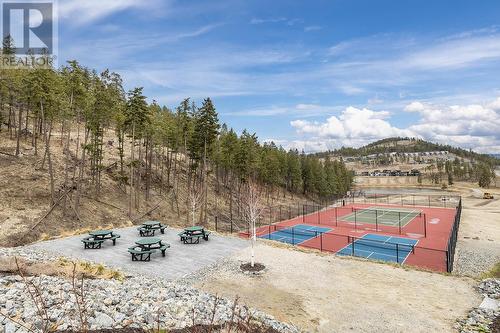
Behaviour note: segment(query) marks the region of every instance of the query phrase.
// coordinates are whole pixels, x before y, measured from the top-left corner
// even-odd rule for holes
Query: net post
[[[355,221],[355,230],[357,230],[357,210],[354,210],[354,215],[355,219],[354,223]]]
[[[292,227],[292,245],[295,245],[294,234],[294,227]]]
[[[399,223],[399,234],[401,234],[401,228],[402,230],[401,223],[401,212],[398,212],[399,219],[398,217]]]
[[[424,212],[423,216],[424,230],[424,237],[428,236],[427,235],[427,226],[426,215]]]
[[[321,253],[323,249],[322,245],[323,241],[323,233],[320,233],[320,251]]]
[[[305,222],[305,205],[303,205],[302,208],[302,220],[304,224]]]
[[[355,241],[354,237],[351,237],[352,241],[351,244],[352,244],[351,248],[352,246],[352,256],[355,256]]]

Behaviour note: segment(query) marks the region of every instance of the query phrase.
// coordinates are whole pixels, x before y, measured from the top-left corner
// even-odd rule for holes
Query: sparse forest
[[[0,151],[0,156],[21,157],[20,143],[31,145],[39,170],[46,170],[50,180],[50,199],[49,212],[56,208],[61,208],[63,216],[79,219],[82,196],[98,200],[104,187],[103,174],[110,174],[127,198],[128,215],[131,220],[154,197],[167,197],[179,216],[184,215],[189,223],[206,222],[209,214],[208,188],[222,198],[228,199],[231,211],[238,205],[242,186],[250,180],[258,184],[269,205],[274,197],[296,194],[314,201],[329,200],[343,195],[350,189],[353,177],[342,162],[321,161],[316,157],[295,151],[287,151],[273,143],[260,143],[256,134],[244,131],[239,135],[226,124],[220,124],[214,103],[207,97],[200,106],[187,97],[173,110],[154,101],[149,103],[140,86],[125,92],[121,75],[106,70],[100,73],[82,66],[76,61],[70,61],[59,69],[0,70],[0,131],[17,144],[14,152]],[[53,167],[53,146],[62,147],[64,164],[62,169]],[[106,164],[109,148],[120,158],[110,165]],[[12,40],[5,39],[2,51],[7,55],[12,48]],[[187,195],[179,196],[182,187]]]

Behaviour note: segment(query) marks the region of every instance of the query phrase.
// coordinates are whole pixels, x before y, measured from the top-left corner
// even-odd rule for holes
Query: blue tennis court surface
[[[367,234],[361,238],[355,240],[345,247],[337,252],[337,254],[361,257],[369,259],[400,263],[402,264],[406,259],[414,250],[414,246],[417,244],[418,240],[400,237],[395,237],[373,234]]]
[[[269,234],[260,236],[258,237],[267,239],[274,240],[294,245],[302,243],[308,240],[319,236],[323,233],[327,232],[331,230],[331,228],[319,227],[302,224],[299,224],[292,227],[283,227],[275,226],[280,229]]]

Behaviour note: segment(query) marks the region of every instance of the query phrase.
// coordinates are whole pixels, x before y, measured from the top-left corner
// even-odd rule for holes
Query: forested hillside
[[[240,198],[241,186],[249,182],[258,184],[266,205],[270,206],[281,197],[297,200],[324,200],[343,195],[351,187],[352,175],[342,162],[322,162],[316,157],[293,151],[286,151],[272,143],[260,144],[256,135],[244,130],[240,135],[225,124],[220,124],[215,106],[210,98],[206,98],[201,105],[197,105],[187,97],[173,110],[156,102],[148,103],[141,87],[125,92],[121,76],[106,70],[99,74],[75,61],[71,61],[60,69],[4,70],[0,71],[0,158],[5,160],[0,166],[4,175],[2,191],[7,203],[13,200],[5,186],[16,186],[5,177],[20,177],[24,180],[34,175],[47,180],[46,191],[47,208],[22,223],[39,225],[46,214],[59,216],[65,220],[83,221],[82,202],[90,199],[117,206],[107,201],[112,196],[132,221],[149,209],[154,210],[162,204],[152,206],[153,202],[165,200],[179,219],[189,222],[189,214],[200,223],[206,223],[216,210],[232,216]],[[7,175],[7,170],[15,170],[17,166],[20,175]]]
[[[459,157],[486,163],[493,165],[500,165],[500,159],[499,159],[487,154],[480,154],[473,151],[447,145],[429,142],[418,138],[409,138],[396,137],[379,140],[359,148],[342,147],[342,148],[331,151],[319,153],[318,156],[336,155],[345,156],[363,156],[373,154],[396,153],[424,152],[441,151],[447,151],[456,155]]]

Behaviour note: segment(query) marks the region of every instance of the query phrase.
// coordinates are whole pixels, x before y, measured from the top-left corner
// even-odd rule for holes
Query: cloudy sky
[[[205,97],[212,96],[222,120],[239,131],[245,128],[257,133],[261,141],[272,140],[286,147],[317,151],[348,145],[357,146],[388,136],[414,136],[491,153],[500,153],[500,2],[496,0],[467,1],[457,0],[364,0],[268,1],[220,0],[202,1],[178,0],[59,0],[59,63],[75,58],[85,65],[100,70],[107,68],[120,73],[126,81],[126,87],[143,86],[148,97],[173,108],[186,96],[199,102]]]

